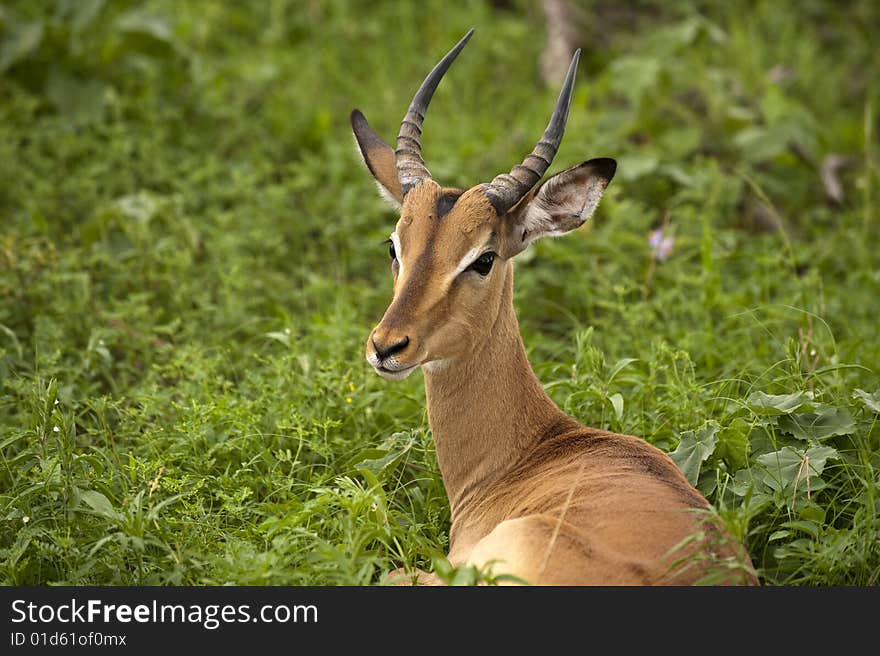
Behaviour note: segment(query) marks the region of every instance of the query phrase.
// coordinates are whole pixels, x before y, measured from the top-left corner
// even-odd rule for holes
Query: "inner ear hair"
[[[514,254],[524,249],[534,240],[546,236],[558,236],[580,227],[593,213],[616,170],[616,161],[606,158],[596,158],[565,170],[549,178],[526,195],[507,215],[513,230],[511,249]]]

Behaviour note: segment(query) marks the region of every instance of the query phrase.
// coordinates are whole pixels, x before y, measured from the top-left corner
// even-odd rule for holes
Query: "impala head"
[[[472,35],[471,29],[429,74],[417,92],[401,125],[395,151],[372,130],[360,110],[353,110],[350,120],[359,149],[383,196],[401,209],[401,216],[388,241],[394,285],[393,301],[367,340],[366,358],[382,377],[401,380],[420,365],[437,366],[472,349],[490,334],[511,281],[512,258],[541,236],[560,235],[580,226],[590,217],[617,168],[614,159],[593,159],[561,172],[538,184],[557,152],[564,131],[579,54],[575,54],[547,129],[531,153],[509,172],[466,190],[441,186],[433,180],[422,159],[420,139],[425,112],[440,79]]]

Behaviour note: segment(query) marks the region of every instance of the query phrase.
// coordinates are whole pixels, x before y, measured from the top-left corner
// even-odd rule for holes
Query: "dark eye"
[[[388,245],[389,243],[389,255],[392,260],[396,259],[396,253],[395,249],[394,244],[393,242],[389,240]]]
[[[487,252],[482,255],[469,266],[468,270],[476,271],[479,275],[485,277],[490,272],[497,253],[491,252]]]

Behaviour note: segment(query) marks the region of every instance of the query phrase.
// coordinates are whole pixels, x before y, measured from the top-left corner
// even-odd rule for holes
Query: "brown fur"
[[[396,232],[401,247],[394,271],[394,297],[385,314],[367,341],[367,356],[376,367],[376,346],[408,342],[394,357],[397,366],[423,365],[429,419],[452,514],[449,559],[454,564],[470,564],[539,584],[688,584],[737,560],[745,565],[729,570],[728,583],[755,583],[747,554],[723,534],[703,523],[709,505],[664,453],[640,439],[586,428],[563,413],[547,396],[528,363],[512,304],[513,264],[509,257],[523,248],[510,246],[520,233],[529,208],[514,208],[518,215],[498,216],[479,186],[462,193],[441,219],[437,204],[445,194],[458,193],[427,179],[406,194]],[[576,209],[593,208],[609,180],[582,164],[525,202],[540,202],[540,221],[527,226],[555,233],[575,228],[586,220]],[[500,254],[486,277],[470,272],[452,275],[467,254],[484,245]],[[436,583],[436,577],[420,572],[420,583]]]

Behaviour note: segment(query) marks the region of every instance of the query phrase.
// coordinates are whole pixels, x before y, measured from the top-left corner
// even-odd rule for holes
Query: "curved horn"
[[[566,124],[580,51],[578,48],[574,54],[562,88],[549,123],[542,136],[531,153],[525,157],[522,163],[516,166],[507,174],[500,174],[484,187],[484,192],[499,215],[503,215],[526,195],[541,178],[549,167],[560,145]]]
[[[467,33],[434,68],[428,75],[415,95],[402,122],[397,140],[396,161],[398,176],[403,194],[405,194],[422,180],[432,178],[422,159],[420,138],[425,114],[434,92],[443,76],[474,32],[473,27]]]

